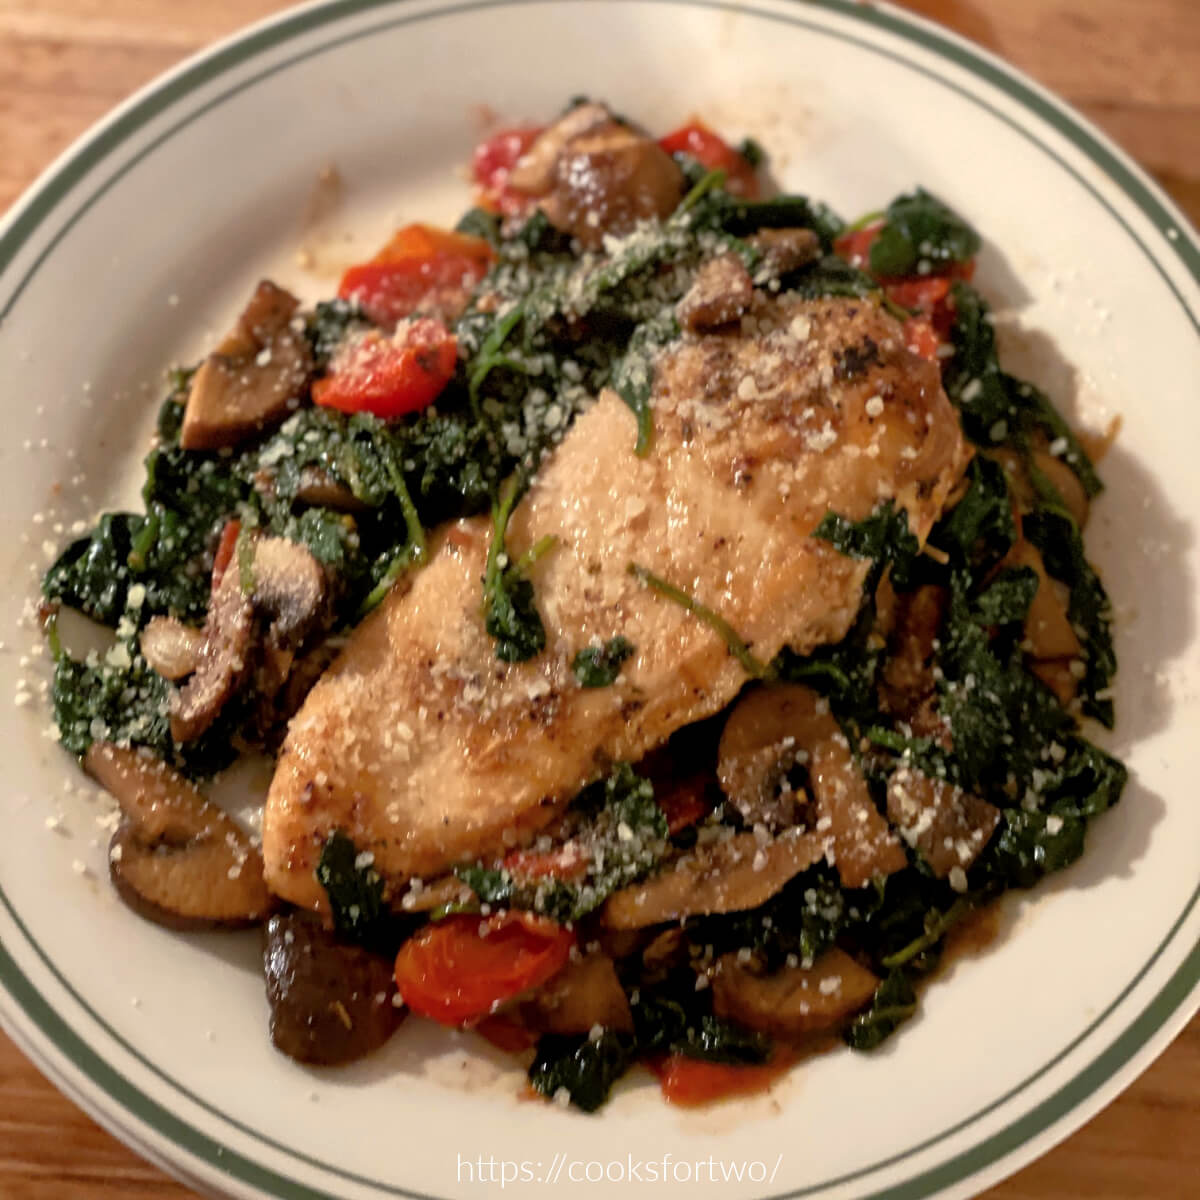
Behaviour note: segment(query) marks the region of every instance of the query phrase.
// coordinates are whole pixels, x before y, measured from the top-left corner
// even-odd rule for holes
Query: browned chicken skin
[[[605,392],[567,434],[512,517],[507,540],[513,554],[552,534],[557,544],[530,572],[547,635],[546,651],[525,663],[501,663],[483,626],[480,587],[491,530],[483,518],[461,521],[437,541],[429,565],[393,590],[311,694],[291,726],[267,801],[264,822],[265,875],[272,890],[294,903],[319,910],[326,901],[313,869],[331,831],[343,829],[393,887],[527,840],[556,817],[580,789],[617,760],[637,760],[676,729],[725,708],[748,678],[720,636],[695,616],[630,577],[628,566],[637,562],[717,610],[764,661],[788,644],[802,654],[845,635],[858,609],[866,566],[810,535],[830,509],[858,521],[888,498],[905,508],[922,542],[970,456],[934,365],[907,352],[898,323],[871,302],[758,297],[741,322],[719,332],[687,336],[664,351],[654,369],[654,444],[645,458],[634,455],[634,417],[615,394]],[[621,634],[637,648],[612,687],[588,690],[577,685],[569,666],[579,649]]]

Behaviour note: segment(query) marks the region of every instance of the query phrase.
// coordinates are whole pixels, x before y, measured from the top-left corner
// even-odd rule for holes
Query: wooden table
[[[911,7],[998,52],[1059,93],[1093,119],[1155,176],[1195,223],[1200,223],[1200,7],[1195,0],[906,0]],[[0,211],[4,210],[61,149],[130,92],[193,51],[287,4],[270,0],[0,0]],[[1114,1103],[1058,1148],[987,1194],[993,1200],[1033,1200],[1082,1195],[1101,1200],[1200,1195],[1200,1026],[1198,1017],[1148,1072]],[[192,1195],[106,1134],[49,1085],[0,1033],[0,1195],[7,1200],[183,1200]]]

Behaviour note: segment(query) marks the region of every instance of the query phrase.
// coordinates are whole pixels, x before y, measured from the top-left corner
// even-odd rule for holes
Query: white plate
[[[269,1048],[255,937],[178,937],[139,921],[110,895],[94,799],[51,739],[40,703],[5,708],[4,840],[0,845],[0,993],[6,1027],[59,1085],[118,1134],[198,1188],[240,1196],[471,1196],[489,1157],[523,1165],[524,1180],[627,1174],[631,1161],[679,1183],[740,1167],[728,1195],[967,1195],[1043,1151],[1111,1099],[1183,1024],[1197,1002],[1200,854],[1196,601],[1200,488],[1196,474],[1200,249],[1178,212],[1126,158],[1053,98],[969,44],[886,8],[848,3],[374,3],[365,0],[303,9],[263,25],[180,68],[131,101],[57,163],[10,216],[0,235],[0,372],[8,399],[0,458],[5,484],[0,571],[11,582],[0,604],[0,688],[7,700],[44,677],[44,660],[22,663],[34,633],[16,627],[49,543],[130,485],[165,365],[199,350],[265,269],[312,296],[330,284],[299,271],[293,251],[306,238],[329,265],[372,245],[396,219],[451,218],[468,200],[457,170],[478,134],[481,103],[511,118],[545,118],[576,92],[601,96],[658,130],[699,111],[730,133],[753,132],[769,146],[782,181],[855,215],[919,181],[947,198],[986,234],[978,284],[1020,318],[1015,358],[1090,425],[1120,412],[1125,431],[1102,467],[1110,489],[1097,506],[1089,540],[1119,608],[1118,738],[1134,774],[1122,806],[1095,823],[1085,860],[1014,906],[1000,942],[927,991],[920,1018],[875,1057],[833,1053],[800,1067],[769,1099],[692,1114],[664,1108],[649,1081],[625,1088],[598,1118],[518,1101],[514,1080],[471,1041],[407,1026],[381,1055],[350,1071],[307,1073]],[[315,235],[301,227],[316,174],[332,161],[345,178],[345,204]]]

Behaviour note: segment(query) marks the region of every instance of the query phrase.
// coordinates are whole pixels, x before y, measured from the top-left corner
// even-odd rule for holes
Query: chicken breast
[[[970,457],[935,366],[906,351],[898,323],[872,303],[853,299],[759,298],[739,324],[719,332],[687,336],[660,354],[653,379],[654,442],[646,458],[634,455],[635,419],[616,394],[606,392],[572,427],[514,513],[506,544],[514,556],[548,534],[558,542],[530,571],[548,642],[542,655],[521,664],[500,663],[481,619],[481,585],[491,528],[483,517],[457,523],[439,537],[431,560],[362,624],[291,724],[266,804],[262,839],[270,889],[298,905],[320,910],[326,901],[313,872],[327,836],[337,828],[349,835],[393,888],[528,840],[615,760],[637,760],[677,728],[720,711],[747,681],[747,672],[709,625],[630,575],[630,563],[642,565],[718,612],[765,662],[787,644],[802,653],[845,636],[859,607],[867,563],[843,556],[811,532],[830,509],[856,521],[890,498],[904,507],[922,542]],[[570,671],[577,651],[620,634],[636,647],[613,686],[584,690]]]

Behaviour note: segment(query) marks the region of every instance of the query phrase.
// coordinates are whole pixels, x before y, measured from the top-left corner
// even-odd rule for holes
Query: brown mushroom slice
[[[386,1043],[407,1011],[393,1003],[396,993],[390,959],[357,946],[344,944],[309,915],[291,913],[272,916],[266,927],[264,941],[264,973],[269,1010],[269,1029],[272,1042],[280,1051],[301,1063],[326,1066],[341,1065],[363,1058]]]
[[[1061,459],[1045,451],[1034,451],[1031,456],[1034,467],[1042,473],[1054,488],[1078,526],[1082,528],[1086,524],[1090,503],[1086,490],[1074,471]]]
[[[147,624],[140,635],[140,650],[152,669],[161,676],[171,681],[177,681],[193,673],[199,664],[204,638],[203,631],[189,626],[174,618],[166,616],[155,616]]]
[[[726,253],[710,259],[699,268],[691,286],[676,306],[676,314],[681,325],[694,331],[721,326],[738,319],[749,307],[753,300],[754,290],[750,275],[739,256],[733,253]]]
[[[836,946],[825,951],[811,967],[786,967],[767,975],[756,974],[733,954],[721,956],[711,982],[714,1014],[757,1031],[785,1038],[837,1030],[871,1001],[878,983],[877,977]]]
[[[888,817],[908,844],[918,849],[937,877],[946,878],[956,867],[964,871],[970,867],[991,837],[1000,819],[1000,812],[995,806],[943,780],[934,779],[908,766],[900,766],[889,777],[887,791]]]
[[[881,703],[885,710],[909,720],[921,703],[935,692],[934,650],[948,601],[947,589],[934,585],[924,585],[911,592],[896,595],[894,603],[894,627],[891,632],[888,655],[881,668],[879,690]]]
[[[94,743],[84,756],[84,768],[116,799],[123,816],[109,846],[110,877],[121,899],[142,917],[169,928],[186,931],[254,925],[265,919],[274,903],[264,884],[262,855],[246,834],[226,813],[206,800],[190,782],[146,752],[107,743]]]
[[[576,961],[572,961],[519,1006],[522,1023],[539,1032],[555,1034],[584,1034],[596,1027],[619,1032],[633,1032],[633,1022],[628,1000],[617,976],[613,960],[604,953],[591,953]]]
[[[552,186],[558,161],[565,147],[571,139],[613,122],[612,114],[602,103],[586,102],[574,106],[557,121],[542,131],[510,171],[506,184],[511,188],[532,195],[543,195]]]
[[[806,265],[820,256],[820,239],[813,230],[805,228],[782,228],[778,229],[764,229],[746,238],[747,243],[764,256],[757,275],[773,279]]]
[[[283,537],[259,537],[254,544],[252,567],[253,587],[251,599],[254,608],[273,618],[267,633],[269,643],[277,647],[293,647],[303,641],[323,617],[327,592],[325,572],[315,557],[305,546]]]
[[[210,450],[233,445],[283,420],[296,407],[312,369],[311,354],[304,334],[291,329],[291,321],[300,301],[265,279],[261,282],[234,329],[203,362],[191,382],[180,433],[180,445],[187,450]]]
[[[854,762],[848,744],[826,702],[817,693],[802,685],[777,685],[753,690],[740,700],[727,721],[720,743],[717,772],[722,787],[733,804],[749,819],[759,820],[778,815],[772,805],[778,780],[793,762],[806,763],[816,816],[815,830],[827,842],[844,887],[862,887],[874,877],[886,876],[907,866],[905,851],[873,803],[867,784]]]
[[[1081,645],[1067,614],[1066,605],[1058,590],[1062,585],[1051,579],[1046,571],[1040,551],[1029,541],[1022,539],[1014,544],[1003,561],[1005,567],[1029,567],[1038,575],[1038,586],[1025,619],[1024,632],[1030,654],[1036,659],[1077,658],[1081,652]]]
[[[360,512],[368,508],[348,487],[320,468],[309,465],[301,469],[294,499],[300,503],[316,507],[323,507],[346,513]]]
[[[204,640],[194,672],[184,686],[172,693],[168,704],[172,737],[180,744],[195,740],[209,728],[245,673],[252,644],[254,623],[252,605],[241,589],[240,570],[235,566],[225,571],[211,598],[204,630]]]
[[[552,187],[539,203],[553,227],[577,239],[585,249],[600,250],[606,235],[629,234],[641,220],[664,219],[676,208],[683,194],[684,178],[678,166],[655,141],[621,124],[612,122],[571,139],[557,160]]]
[[[756,909],[781,890],[791,879],[824,856],[823,839],[814,835],[791,832],[763,843],[752,833],[737,834],[684,855],[656,876],[610,895],[603,909],[603,922],[614,929],[635,929],[695,916]]]

